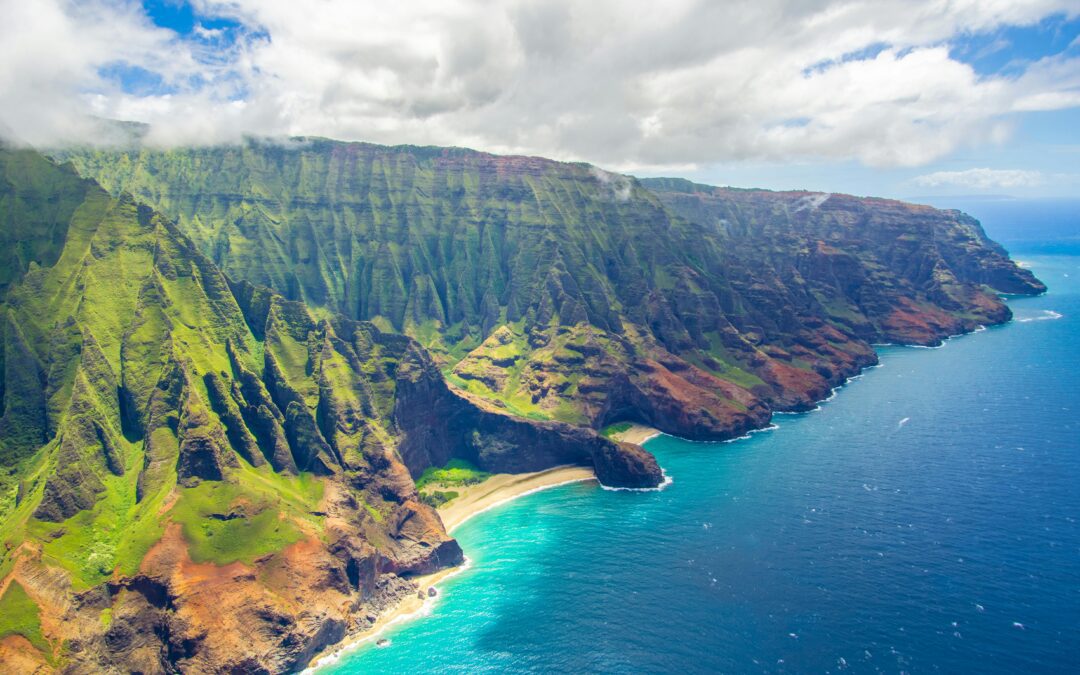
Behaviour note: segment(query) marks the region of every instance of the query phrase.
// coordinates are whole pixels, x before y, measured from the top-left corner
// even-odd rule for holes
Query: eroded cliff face
[[[1012,316],[998,292],[1037,294],[1046,289],[1030,272],[1015,265],[998,245],[987,239],[978,223],[962,213],[891,201],[837,195],[722,189],[669,180],[643,181],[675,216],[674,226],[696,230],[699,240],[684,263],[668,267],[670,279],[648,292],[644,322],[625,317],[619,334],[591,325],[508,324],[496,330],[451,369],[451,380],[479,395],[486,395],[519,410],[535,409],[597,427],[621,419],[633,419],[689,439],[727,439],[767,423],[772,411],[807,410],[848,377],[877,361],[872,344],[888,342],[934,346],[947,337],[1006,321]]]
[[[486,471],[501,473],[525,473],[563,465],[591,465],[600,483],[610,487],[652,488],[663,482],[661,469],[651,454],[634,445],[610,441],[591,429],[555,421],[528,420],[508,414],[488,400],[448,388],[426,354],[417,350],[416,354],[427,361],[424,367],[408,372],[399,381],[394,416],[406,436],[399,447],[402,459],[416,476],[429,466],[442,466],[455,457],[465,459]]]
[[[491,470],[524,470],[568,463],[595,466],[600,479],[615,485],[655,486],[662,478],[654,459],[640,449],[614,444],[590,430],[521,419],[477,405],[451,391],[426,350],[409,337],[330,313],[313,314],[305,305],[245,281],[232,282],[170,221],[125,195],[115,197],[33,152],[0,149],[0,200],[20,207],[0,210],[0,231],[18,234],[23,211],[37,208],[52,232],[10,253],[20,264],[0,289],[0,467],[0,610],[19,617],[0,638],[0,670],[39,666],[85,672],[284,672],[301,668],[318,651],[371,624],[380,611],[416,589],[408,578],[462,562],[462,552],[431,507],[421,503],[412,478],[433,462],[464,456]]]
[[[79,170],[115,190],[127,190],[177,219],[202,250],[238,278],[268,285],[291,297],[411,335],[428,347],[453,386],[510,413],[599,428],[622,419],[641,421],[684,437],[726,439],[767,423],[772,410],[807,410],[844,379],[876,361],[872,342],[936,343],[945,337],[1009,319],[1009,311],[994,292],[1040,293],[1042,284],[1012,263],[967,215],[897,202],[832,195],[720,189],[667,178],[641,182],[584,165],[441,148],[392,147],[298,138],[288,145],[256,142],[225,148],[64,152]]]
[[[873,342],[927,343],[1010,318],[996,292],[1039,293],[1044,288],[962,214],[889,201],[820,194],[730,190],[671,180],[638,181],[583,165],[438,148],[387,147],[307,139],[291,143],[158,151],[66,151],[75,168],[55,166],[34,153],[0,150],[6,271],[0,278],[0,542],[0,607],[31,607],[22,630],[0,638],[0,663],[103,670],[284,671],[300,667],[317,650],[370,623],[378,611],[412,589],[407,577],[458,562],[462,553],[412,483],[426,467],[461,457],[488,471],[530,471],[567,463],[592,466],[606,485],[654,487],[663,477],[653,457],[639,447],[607,441],[595,431],[612,422],[632,419],[690,439],[727,439],[767,424],[773,411],[808,409],[847,377],[876,361]],[[74,171],[103,182],[112,196]]]

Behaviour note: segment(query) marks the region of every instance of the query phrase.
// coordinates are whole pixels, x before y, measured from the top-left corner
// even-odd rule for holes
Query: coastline
[[[474,516],[528,494],[568,483],[596,480],[594,470],[589,467],[566,465],[541,471],[521,474],[495,474],[475,485],[455,488],[460,495],[437,510],[448,534]],[[440,591],[433,597],[419,598],[415,593],[405,597],[398,605],[381,615],[369,629],[350,636],[320,652],[301,673],[312,675],[368,642],[375,641],[392,626],[428,614],[442,595]],[[641,445],[664,433],[644,424],[633,423],[628,429],[610,434],[610,440]],[[419,589],[437,588],[440,583],[467,570],[472,561],[466,556],[464,564],[412,579]],[[882,367],[881,362],[861,367],[831,389],[828,396],[818,401],[816,406],[808,411],[792,412],[775,412],[774,415],[805,414],[821,410],[821,404],[833,399],[849,382],[860,378],[869,370]],[[939,345],[932,347],[900,343],[885,343],[871,344],[875,349],[879,347],[914,347],[937,350],[950,340],[983,331],[987,326],[980,326],[974,330],[945,336]],[[723,442],[730,442],[748,438],[751,434],[778,429],[779,425],[772,423]],[[672,481],[666,475],[661,490]],[[1007,325],[1010,320],[993,326]]]
[[[481,483],[457,489],[459,496],[437,510],[448,533],[475,516],[525,495],[565,484],[595,480],[595,473],[591,467],[573,466],[558,466],[544,471],[520,474],[495,474]],[[425,591],[423,600],[416,594],[409,594],[390,610],[382,613],[370,628],[347,637],[316,656],[302,672],[314,673],[335,662],[342,656],[369,642],[375,641],[391,627],[429,613],[442,594],[428,597],[427,590],[467,570],[472,564],[467,557],[462,565],[411,578],[419,590]]]
[[[642,445],[649,440],[663,434],[658,430],[650,426],[634,423],[627,430],[611,433],[610,438],[615,441]]]
[[[460,495],[437,510],[448,534],[474,516],[525,495],[564,484],[595,480],[594,470],[589,467],[566,465],[541,471],[521,474],[495,474],[479,484],[456,488]],[[302,672],[313,674],[364,644],[376,640],[392,626],[428,614],[441,596],[441,592],[432,597],[419,598],[415,593],[405,597],[398,605],[381,615],[371,628],[347,637],[316,656]],[[609,438],[615,441],[641,445],[664,433],[654,428],[643,424],[633,423],[626,430],[611,433]],[[467,555],[464,564],[412,579],[419,589],[437,588],[440,583],[467,570],[472,565]],[[860,367],[858,371],[830,389],[829,395],[808,411],[775,414],[804,414],[820,410],[820,405],[834,398],[845,385],[863,376],[865,372],[884,365],[879,363]],[[936,348],[898,343],[873,344],[872,347],[919,347],[933,349],[943,347],[946,341],[982,331],[976,330],[946,336]],[[775,430],[779,425],[771,423],[725,442],[742,440],[754,433]],[[667,477],[661,489],[671,481]]]
[[[411,593],[403,598],[397,605],[380,615],[370,628],[347,636],[341,641],[327,647],[316,655],[300,673],[313,674],[336,662],[344,655],[369,642],[377,640],[384,632],[393,626],[429,613],[438,596],[427,597],[426,590],[445,580],[466,570],[471,565],[467,557],[462,565],[411,578],[419,590],[425,591],[425,596],[422,600],[417,594]]]
[[[460,495],[437,510],[448,533],[476,515],[507,502],[530,493],[568,483],[595,480],[594,470],[590,467],[568,465],[556,467],[542,471],[522,474],[495,474],[479,484],[456,488]]]

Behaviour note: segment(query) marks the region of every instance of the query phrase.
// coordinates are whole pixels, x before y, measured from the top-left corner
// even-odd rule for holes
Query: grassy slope
[[[910,297],[918,308],[941,315],[943,302],[951,314],[972,325],[986,319],[979,311],[970,311],[973,289],[942,257],[941,244],[967,225],[943,213],[898,210],[884,203],[850,202],[841,209],[806,208],[798,195],[741,191],[714,201],[701,200],[704,187],[677,181],[652,182],[655,193],[633,180],[581,165],[518,157],[498,157],[460,149],[396,147],[306,139],[283,145],[252,141],[238,146],[157,151],[79,151],[62,153],[111,190],[128,190],[175,218],[205,252],[237,278],[268,285],[296,299],[410,334],[437,353],[451,382],[523,416],[593,423],[594,405],[577,393],[577,376],[556,366],[549,385],[569,393],[558,401],[532,376],[561,354],[559,327],[587,323],[602,334],[628,338],[634,348],[650,355],[657,344],[691,364],[756,395],[784,398],[785,381],[808,380],[808,391],[823,388],[819,375],[869,358],[866,337],[883,334],[899,340],[904,329],[888,323],[897,296]],[[849,340],[811,345],[799,328],[821,319]],[[814,261],[815,241],[836,238],[844,244],[841,254]],[[492,350],[485,341],[502,325],[512,330],[515,339]],[[608,356],[627,364],[633,356],[620,346],[605,345]],[[988,248],[986,242],[974,236],[968,249]],[[932,340],[937,327],[910,338]],[[864,292],[870,287],[893,291],[893,296]],[[540,331],[550,340],[528,341]],[[684,199],[677,205],[666,196],[674,193]]]
[[[8,179],[20,186],[19,197],[31,209],[35,195],[43,201],[54,192],[85,195],[63,228],[66,238],[60,254],[43,254],[42,265],[29,265],[24,278],[10,289],[5,311],[23,336],[48,379],[47,418],[55,437],[34,453],[7,447],[0,505],[0,540],[6,544],[1,572],[6,572],[13,548],[26,537],[42,542],[44,560],[69,570],[75,589],[91,587],[118,572],[133,575],[149,547],[159,539],[167,519],[182,523],[194,558],[219,563],[253,559],[319,530],[320,519],[310,515],[321,499],[321,482],[307,473],[295,478],[243,463],[228,482],[180,489],[172,501],[176,477],[175,463],[165,463],[165,475],[142,500],[136,500],[136,485],[145,460],[145,441],[122,426],[116,392],[97,386],[102,379],[123,383],[137,393],[153,390],[169,360],[184,362],[194,375],[189,384],[203,402],[209,397],[200,373],[231,371],[224,343],[231,340],[250,369],[260,370],[262,347],[248,329],[235,302],[222,290],[224,280],[185,249],[186,243],[162,221],[139,211],[132,201],[112,198],[32,153],[2,153]],[[88,479],[102,484],[92,506],[59,523],[33,517],[49,479],[58,472],[60,438],[79,434],[79,418],[97,421],[117,448],[125,473],[117,475],[103,464],[96,439],[90,437],[77,448]],[[224,521],[208,518],[209,513],[227,513],[240,502],[251,517]],[[174,434],[165,426],[149,432],[168,442]],[[223,426],[216,413],[207,411],[211,428]],[[15,398],[9,390],[8,407]]]
[[[39,607],[27,594],[24,588],[18,582],[11,582],[0,600],[0,639],[9,635],[20,635],[24,637],[44,654],[50,654],[51,650],[42,633]]]
[[[390,148],[312,140],[291,149],[253,143],[238,147],[135,153],[87,152],[70,155],[80,170],[99,179],[107,188],[128,190],[171,215],[229,274],[281,290],[287,295],[358,318],[378,320],[411,334],[455,363],[499,324],[519,321],[588,320],[601,327],[619,330],[623,311],[640,311],[646,288],[669,285],[679,274],[670,267],[696,266],[695,229],[673,221],[651,195],[623,177],[607,175],[589,167],[434,148]]]
[[[416,481],[416,485],[420,493],[420,500],[433,507],[437,508],[459,496],[459,492],[450,488],[458,488],[481,483],[492,475],[478,469],[468,461],[460,459],[453,459],[442,467],[428,467]]]
[[[480,470],[466,460],[454,459],[449,462],[443,467],[428,467],[416,481],[418,489],[423,489],[430,486],[453,487],[460,487],[479,483],[487,479],[491,474]]]

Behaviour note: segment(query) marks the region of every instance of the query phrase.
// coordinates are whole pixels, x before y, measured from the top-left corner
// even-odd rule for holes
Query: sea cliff
[[[664,478],[656,460],[638,445],[610,440],[597,432],[613,422],[631,421],[687,438],[723,440],[767,425],[774,411],[807,410],[850,375],[875,362],[874,342],[938,343],[944,337],[1010,319],[998,292],[1036,294],[1045,289],[963,214],[891,201],[832,195],[723,189],[666,179],[641,181],[583,165],[442,148],[390,147],[301,139],[206,148],[54,151],[55,162],[31,150],[0,149],[0,238],[5,264],[0,279],[0,605],[12,619],[0,635],[0,663],[17,669],[167,672],[283,672],[299,669],[326,646],[369,628],[382,612],[416,590],[410,578],[461,563],[462,551],[413,482],[426,470],[460,459],[483,471],[519,474],[568,464],[589,468],[608,487],[656,487]]]

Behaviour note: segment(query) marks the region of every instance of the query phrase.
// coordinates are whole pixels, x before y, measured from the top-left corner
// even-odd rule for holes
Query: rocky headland
[[[4,669],[82,672],[287,672],[300,669],[326,647],[370,629],[380,615],[417,590],[411,579],[461,563],[462,551],[414,483],[426,470],[460,460],[490,473],[519,474],[572,464],[612,487],[656,487],[664,477],[654,458],[637,444],[606,439],[599,431],[615,422],[633,422],[687,438],[723,440],[767,425],[774,411],[808,410],[847,377],[876,362],[873,343],[929,344],[1011,318],[998,293],[1036,294],[1045,288],[962,213],[891,201],[812,193],[715,188],[675,179],[636,180],[583,165],[441,148],[391,147],[300,139],[207,148],[55,151],[53,161],[31,150],[0,149],[0,616],[0,664]]]

